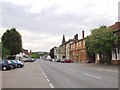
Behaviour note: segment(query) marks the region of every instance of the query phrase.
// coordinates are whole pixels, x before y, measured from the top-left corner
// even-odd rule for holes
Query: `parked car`
[[[14,60],[8,60],[10,63],[11,68],[13,69],[17,68],[17,62]]]
[[[11,69],[10,62],[9,62],[6,60],[0,60],[0,70],[4,70],[3,71]]]
[[[37,60],[33,59],[29,59],[25,61],[23,62],[35,62]]]
[[[60,62],[60,59],[57,59],[54,61],[59,62]]]
[[[61,63],[73,63],[73,60],[67,59],[63,60],[62,59]]]
[[[15,60],[17,64],[17,67],[20,68],[24,66],[24,63],[19,60]]]
[[[66,59],[60,59],[60,62],[63,63],[64,63],[64,60]]]
[[[51,59],[46,59],[46,61],[54,61]]]
[[[24,57],[23,62],[27,62],[25,61],[29,60],[29,58],[25,58]]]

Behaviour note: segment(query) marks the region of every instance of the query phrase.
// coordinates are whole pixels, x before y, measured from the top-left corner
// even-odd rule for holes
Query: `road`
[[[46,61],[39,61],[40,64],[44,72],[52,84],[55,88],[117,88],[118,86],[118,75],[117,70],[115,71],[103,69],[92,67],[90,67],[85,64],[63,63],[52,62]]]
[[[42,60],[38,60],[38,61],[31,63],[25,63],[25,67],[24,68],[16,69],[8,71],[3,71],[2,76],[3,81],[1,82],[3,83],[2,86],[4,88],[118,88],[118,74],[117,69],[108,69],[97,67],[92,67],[87,64],[73,63],[62,63],[47,61]]]

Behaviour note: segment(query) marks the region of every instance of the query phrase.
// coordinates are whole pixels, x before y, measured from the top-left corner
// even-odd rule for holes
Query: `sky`
[[[114,23],[118,21],[118,4],[119,0],[0,0],[0,26],[1,24],[0,31],[0,38],[7,29],[11,29],[12,27],[16,28],[16,29],[21,35],[22,36],[23,48],[26,49],[34,51],[49,51],[52,47],[61,45],[62,41],[63,33],[65,36],[66,41],[73,38],[75,34],[78,34],[79,39],[83,38],[82,37],[81,34],[83,29],[85,33],[85,36],[90,35],[91,30],[100,26],[103,25],[109,26],[114,24]]]

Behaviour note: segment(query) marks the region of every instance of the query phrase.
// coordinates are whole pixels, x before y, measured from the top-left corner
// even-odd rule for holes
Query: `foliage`
[[[50,48],[50,53],[48,54],[52,57],[50,58],[54,58],[54,48],[52,48],[51,50]]]
[[[10,51],[7,49],[3,47],[2,48],[2,57],[6,58],[9,54],[10,56]]]
[[[111,33],[110,31],[107,27],[103,26],[105,27],[102,26],[101,27],[96,29],[92,30],[92,34],[89,36],[87,36],[85,42],[86,40],[86,48],[88,53],[102,53],[107,51],[111,51],[114,47],[115,43],[117,40],[117,36],[113,35],[112,31]]]
[[[32,58],[40,58],[40,55],[37,53],[32,53],[31,59]]]
[[[1,40],[2,42],[2,46],[8,50],[10,51],[10,55],[14,55],[20,53],[22,50],[22,45],[21,34],[20,36],[19,32],[17,32],[15,28],[11,28],[10,30],[6,30],[6,31],[2,36]]]
[[[103,58],[106,59],[105,63],[106,61],[109,62],[110,56],[109,58],[110,54],[110,53],[115,47],[115,43],[116,43],[118,39],[117,35],[114,35],[110,30],[110,29],[105,26],[101,26],[101,27],[94,29],[91,31],[91,35],[87,36],[85,40],[86,46],[86,48],[88,55],[91,55],[95,53],[98,54],[103,55]]]

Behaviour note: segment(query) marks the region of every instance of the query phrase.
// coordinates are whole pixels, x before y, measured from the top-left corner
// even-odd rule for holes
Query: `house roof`
[[[116,23],[108,27],[113,31],[117,31],[120,30],[120,22],[116,22]]]
[[[24,49],[23,50],[23,54],[24,52],[27,56],[28,54],[28,50]]]

